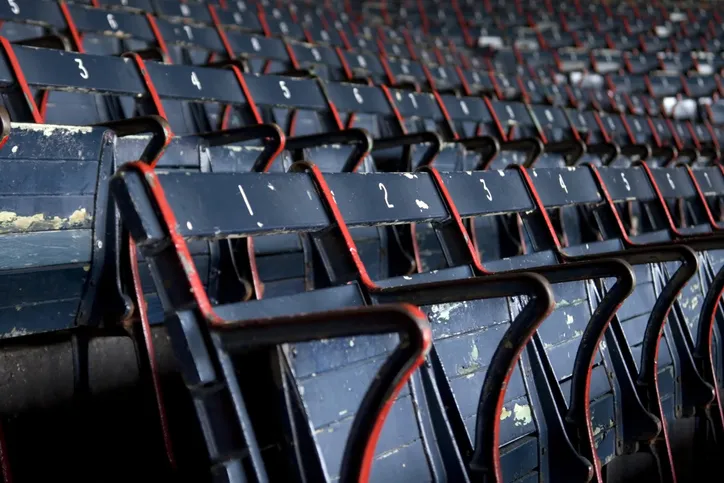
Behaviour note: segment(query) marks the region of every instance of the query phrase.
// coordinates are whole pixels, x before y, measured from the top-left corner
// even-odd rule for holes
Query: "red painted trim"
[[[229,67],[232,71],[236,78],[243,95],[247,102],[254,118],[257,124],[263,124],[263,119],[261,115],[245,80],[244,74],[240,70],[237,66],[233,65]]]
[[[545,207],[540,196],[537,191],[530,176],[527,171],[527,169],[519,165],[511,165],[509,169],[517,170],[521,175],[525,183],[537,209],[540,213],[547,228],[552,241],[556,249],[560,252],[562,246]]]
[[[464,240],[471,259],[476,270],[482,274],[487,274],[492,273],[485,269],[465,227],[458,210],[441,176],[436,168],[432,167],[425,167],[420,170],[429,172],[448,211],[453,222],[458,229]]]
[[[347,80],[353,80],[353,73],[347,62],[341,49],[338,46],[334,48],[337,54],[341,64]]]
[[[696,191],[700,201],[703,207],[708,220],[711,227],[714,231],[722,231],[722,228],[718,224],[710,209],[709,205],[705,196],[697,180],[691,167],[689,166],[684,166],[694,187]]]
[[[148,318],[148,311],[147,302],[143,293],[143,288],[139,268],[137,249],[133,239],[129,234],[128,239],[128,245],[131,270],[135,294],[135,301],[142,329],[145,347],[150,369],[151,377],[161,428],[162,436],[168,462],[172,469],[176,469],[176,462],[171,439],[158,365],[155,350],[151,328]]]
[[[679,136],[673,124],[669,118],[664,118],[664,120],[669,128],[670,131],[675,142],[677,149],[681,150],[684,146],[683,142]]]
[[[368,289],[373,290],[379,289],[377,285],[368,275],[366,268],[359,255],[357,248],[331,191],[322,173],[317,166],[310,163],[303,163],[306,168],[310,173],[319,189],[319,193],[325,203],[332,222],[337,225],[348,252],[358,272],[358,276],[362,285]]]
[[[169,51],[166,43],[157,25],[155,17],[148,13],[147,12],[146,18],[151,29],[153,33],[157,43],[165,59],[165,63],[172,63]]]
[[[11,43],[4,37],[0,37],[0,44],[10,64],[10,69],[16,81],[20,87],[33,117],[33,122],[40,124],[43,123],[43,119],[30,89],[23,71],[15,54]]]
[[[266,19],[266,14],[263,9],[263,8],[260,4],[257,11],[257,15],[265,37],[271,37],[270,29],[268,23]]]
[[[232,48],[225,31],[222,26],[215,8],[212,4],[208,4],[208,9],[214,26],[218,34],[224,48],[226,52],[228,58],[234,60],[236,56]]]
[[[669,226],[669,228],[676,236],[684,238],[688,235],[680,232],[674,221],[667,204],[655,180],[650,167],[645,163],[640,163],[640,166],[646,174],[663,210]]]
[[[379,60],[388,79],[388,83],[392,86],[396,85],[397,82],[395,77],[391,70],[388,62],[386,57],[384,56],[380,56]]]
[[[79,33],[66,2],[64,0],[60,0],[59,5],[61,12],[65,20],[70,34],[74,44],[75,50],[80,53],[85,53],[85,50],[83,46],[82,40]]]
[[[300,70],[300,65],[291,45],[285,40],[283,40],[283,43],[285,48],[287,52],[293,68],[296,70]]]
[[[700,151],[701,149],[701,143],[690,121],[685,121],[685,125],[686,127],[689,131],[691,135],[695,148]]]
[[[407,131],[404,122],[404,120],[395,104],[393,97],[387,86],[382,85],[380,87],[385,95],[392,110],[394,115],[398,122],[402,133],[407,135]]]
[[[493,107],[489,98],[483,97],[485,103],[498,130],[499,136],[501,140],[505,142],[509,140],[508,133],[504,131],[502,124],[495,111]]]
[[[646,118],[649,124],[649,126],[653,135],[654,141],[656,145],[656,147],[661,147],[662,145],[661,139],[651,117],[647,115]]]
[[[42,122],[45,122],[46,118],[47,110],[47,105],[49,97],[49,91],[47,90],[42,90],[41,93],[41,97],[39,109],[40,115],[42,119]]]
[[[438,91],[434,90],[433,89],[432,93],[435,98],[440,109],[448,125],[450,130],[453,135],[453,140],[458,140],[459,136],[454,127],[454,124],[444,103]]]
[[[151,98],[157,113],[160,116],[166,120],[168,119],[160,98],[147,70],[144,60],[136,53],[129,53],[123,55],[132,58],[135,62],[140,75],[145,85],[147,91]]]
[[[472,95],[472,92],[468,83],[460,66],[455,66],[455,69],[460,79],[464,94],[468,96]]]

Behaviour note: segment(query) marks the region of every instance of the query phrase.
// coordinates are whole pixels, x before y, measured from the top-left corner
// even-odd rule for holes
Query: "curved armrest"
[[[350,128],[339,131],[288,138],[286,142],[286,149],[290,151],[295,151],[315,147],[326,146],[335,144],[350,145],[356,146],[350,154],[346,161],[342,171],[347,172],[354,172],[373,148],[373,139],[367,130],[359,128]]]

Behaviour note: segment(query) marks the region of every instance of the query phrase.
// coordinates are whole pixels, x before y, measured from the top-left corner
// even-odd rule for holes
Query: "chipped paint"
[[[471,362],[476,361],[479,359],[479,351],[476,344],[475,345],[475,341],[472,341],[472,349],[470,355]]]
[[[691,300],[691,310],[694,311],[698,307],[699,301],[699,297],[693,297]]]
[[[529,405],[526,404],[520,405],[516,402],[513,409],[514,416],[515,426],[524,426],[530,424],[532,421],[531,409]]]
[[[429,209],[429,207],[424,201],[418,200],[416,199],[415,201],[417,206],[421,209],[425,209],[425,210]]]
[[[338,414],[340,416],[346,416],[344,415],[348,414],[348,410],[341,410],[343,411],[339,411]]]
[[[270,190],[275,191],[275,187],[270,183],[268,183],[267,186]]]
[[[260,228],[261,228],[265,225],[261,222],[257,222],[257,226]]]
[[[502,421],[510,417],[513,413],[509,410],[504,407],[503,406],[500,415],[500,421]]]
[[[186,226],[188,230],[193,230],[193,226],[191,222],[189,221],[187,221]]]
[[[84,207],[83,209],[77,210],[67,219],[73,225],[77,225],[82,224],[89,219],[89,217]]]
[[[350,340],[349,343],[349,347],[354,347],[355,345],[355,344],[354,340]]]
[[[566,317],[566,324],[567,326],[571,326],[574,322],[574,320],[573,316],[564,312],[564,313]]]
[[[448,321],[450,318],[452,312],[462,307],[466,307],[468,302],[454,302],[452,303],[446,303],[434,305],[430,306],[431,314],[431,318],[437,321]]]
[[[234,152],[257,151],[261,152],[266,148],[259,146],[242,146],[226,145],[221,147],[225,149]]]
[[[28,335],[31,333],[27,329],[14,327],[9,332],[2,334],[0,334],[0,338],[9,338],[18,337],[26,335]]]
[[[502,177],[506,176],[505,175],[505,174],[504,170],[497,170],[499,175]]]
[[[403,173],[403,176],[409,179],[413,179],[417,178],[417,175],[413,175],[412,173]]]
[[[19,148],[17,145],[12,147],[12,153],[17,153],[17,152]]]
[[[21,231],[29,231],[31,228],[35,230],[57,230],[64,227],[84,225],[90,218],[85,208],[74,211],[68,218],[57,217],[47,218],[43,213],[39,213],[29,216],[19,216],[16,212],[4,211],[0,212],[0,233],[4,232]]]
[[[61,130],[63,134],[88,134],[93,131],[93,127],[73,126],[68,126],[44,124],[13,123],[13,129],[19,129],[38,132],[42,132],[44,136],[50,137],[54,135],[57,130]]]

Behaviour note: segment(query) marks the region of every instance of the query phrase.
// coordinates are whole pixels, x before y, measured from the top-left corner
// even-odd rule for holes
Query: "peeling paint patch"
[[[410,173],[403,173],[403,176],[409,179],[413,179],[418,177],[417,176]]]
[[[574,319],[573,316],[564,312],[564,313],[566,316],[566,325],[570,326],[574,323]]]
[[[430,309],[432,313],[432,318],[436,321],[448,321],[453,311],[454,311],[462,307],[466,307],[468,302],[454,302],[452,303],[446,303],[434,305],[431,306]]]
[[[88,134],[93,131],[93,127],[73,126],[67,126],[43,124],[44,125],[24,123],[13,123],[13,128],[15,129],[19,128],[25,130],[40,132],[49,137],[54,135],[55,131],[59,130],[63,131],[63,134]]]
[[[0,338],[9,338],[18,337],[30,334],[30,333],[27,329],[14,327],[8,333],[0,334]]]
[[[81,226],[91,219],[85,208],[73,212],[68,218],[63,218],[56,216],[48,218],[42,213],[34,214],[30,216],[25,216],[19,215],[15,212],[5,211],[0,212],[0,233],[18,231],[40,230],[56,230],[70,226]]]
[[[416,199],[415,201],[417,206],[421,209],[429,209],[429,207],[424,201],[418,200]]]
[[[479,357],[479,351],[474,341],[472,341],[472,349],[470,355],[471,361],[477,361]]]
[[[520,405],[516,403],[513,409],[515,425],[518,426],[522,426],[530,424],[532,421],[531,409],[529,405],[526,404]]]
[[[502,421],[510,417],[513,413],[509,410],[508,410],[504,407],[503,407],[500,414],[500,421]]]

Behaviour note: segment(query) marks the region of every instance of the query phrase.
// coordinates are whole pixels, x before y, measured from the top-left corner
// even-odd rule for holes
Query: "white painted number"
[[[353,89],[353,93],[356,100],[359,104],[362,104],[363,103],[363,99],[357,87],[356,87],[354,88]]]
[[[511,119],[515,119],[515,114],[510,105],[506,105],[505,107],[507,112]]]
[[[358,65],[359,63],[360,67],[365,68],[367,67],[366,61],[364,57],[360,55],[358,55],[357,57]]]
[[[291,95],[290,91],[287,86],[285,81],[279,81],[279,85],[282,91],[283,95],[286,99],[290,99]]]
[[[468,107],[465,102],[461,100],[460,102],[460,106],[462,110],[465,115],[469,115],[469,111]]]
[[[116,20],[115,19],[114,15],[109,13],[108,15],[107,13],[107,20],[110,27],[114,30],[118,29],[118,24]]]
[[[244,202],[248,211],[251,216],[254,216],[254,213],[248,199],[246,194],[242,186],[238,184],[238,188],[242,196]]]
[[[621,176],[621,177],[624,183],[626,190],[629,191],[631,190],[630,185],[624,173],[622,171]]]
[[[545,111],[545,115],[549,122],[553,122],[554,120],[553,116],[550,110],[546,109]]]
[[[388,198],[388,193],[386,188],[382,183],[378,183],[378,187],[384,194],[384,199],[385,203],[388,208],[394,208],[394,204],[389,203]]]
[[[667,180],[672,189],[676,189],[675,185],[671,177],[670,173],[666,173]]]
[[[712,184],[707,172],[704,172],[704,176],[707,181],[707,183],[711,189],[712,185]]]
[[[241,14],[237,12],[235,12],[233,16],[235,22],[240,25],[243,24],[243,18]]]
[[[289,29],[285,22],[280,22],[279,25],[280,29],[282,32],[285,35],[289,33]]]
[[[195,72],[192,72],[191,77],[191,81],[193,85],[197,87],[198,90],[201,90],[202,88],[201,84]]]
[[[411,101],[414,108],[417,109],[418,107],[415,97],[412,93],[408,93],[408,96]]]
[[[259,41],[256,37],[252,37],[251,40],[252,48],[257,52],[261,50],[261,47]]]
[[[89,74],[83,63],[82,59],[77,58],[73,60],[77,63],[81,78],[85,79],[89,79]]]
[[[316,48],[312,48],[311,51],[312,55],[317,62],[321,61],[322,59],[321,55],[317,49]]]
[[[486,198],[490,201],[494,200],[493,199],[493,197],[489,189],[488,188],[484,179],[480,179],[480,183],[481,182],[486,193]]]
[[[568,194],[568,190],[563,178],[561,174],[559,174],[559,183],[562,189]]]
[[[12,13],[16,15],[20,13],[20,9],[18,5],[15,0],[8,0],[8,5],[9,5],[12,12]]]
[[[320,33],[321,38],[326,42],[327,42],[330,40],[330,36],[326,30],[321,30]]]
[[[183,16],[188,16],[190,15],[190,11],[189,7],[185,4],[180,4],[180,10]]]

